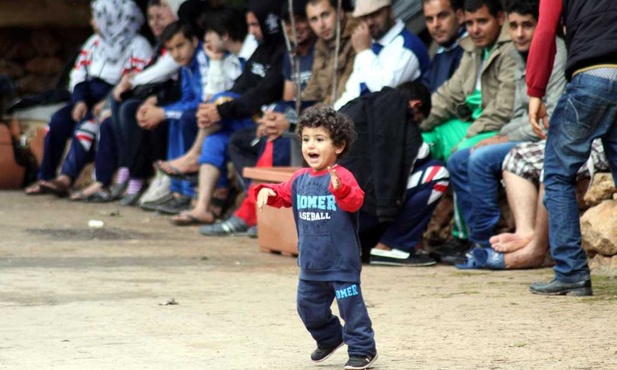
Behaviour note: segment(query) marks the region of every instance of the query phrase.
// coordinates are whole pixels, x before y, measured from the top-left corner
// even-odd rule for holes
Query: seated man
[[[195,112],[199,104],[205,97],[207,85],[207,72],[211,61],[206,55],[202,44],[188,25],[176,21],[166,28],[161,38],[176,62],[182,66],[182,98],[177,102],[160,107],[147,102],[140,107],[137,113],[137,119],[141,128],[145,130],[153,130],[167,120],[169,127],[168,150],[167,155],[169,159],[181,156],[187,151],[197,135],[197,126],[195,116]],[[179,213],[183,207],[187,208],[194,193],[192,186],[188,181],[173,179],[171,183],[171,191],[174,196],[166,205],[155,209],[165,213]],[[135,201],[124,202],[129,205]]]
[[[527,112],[529,101],[526,91],[525,71],[526,67],[525,56],[529,50],[537,23],[539,4],[539,0],[527,0],[519,2],[511,2],[507,10],[507,26],[516,49],[512,56],[516,61],[516,89],[514,115],[510,121],[505,124],[497,135],[483,140],[472,147],[459,150],[450,157],[448,165],[457,202],[457,208],[469,230],[469,246],[490,247],[489,238],[493,235],[498,224],[501,213],[499,208],[498,199],[503,160],[510,150],[520,142],[540,140],[532,131]],[[548,114],[551,114],[563,92],[566,83],[564,73],[567,52],[563,40],[557,39],[558,52],[545,98]],[[460,248],[458,262],[464,262],[463,258],[465,248]]]
[[[351,117],[354,121],[358,137],[347,156],[340,163],[352,172],[365,193],[365,201],[360,213],[360,235],[364,252],[370,250],[370,264],[405,266],[424,266],[433,265],[437,262],[428,256],[416,253],[425,230],[436,206],[448,186],[448,173],[443,163],[432,159],[428,146],[424,144],[417,124],[430,112],[430,92],[421,82],[407,82],[394,89],[388,88],[376,93],[369,94],[354,100],[342,108],[341,112]],[[365,253],[364,261],[368,262],[369,253]]]
[[[503,177],[510,207],[515,221],[516,228],[515,233],[503,233],[490,238],[491,247],[499,254],[503,254],[504,268],[509,269],[536,268],[543,266],[549,246],[548,241],[548,213],[543,203],[544,189],[541,176],[543,167],[544,149],[547,141],[543,140],[538,142],[521,144],[514,147],[506,156],[503,163]],[[595,171],[609,171],[609,165],[600,141],[596,139],[592,145],[590,160],[579,169],[577,178],[579,182],[586,180],[591,180]]]
[[[433,40],[434,44],[439,45],[428,68],[423,75],[421,81],[428,87],[430,92],[433,93],[451,77],[458,67],[463,54],[463,50],[459,43],[460,39],[467,35],[464,25],[464,17],[461,0],[422,0],[423,10],[426,27]]]
[[[359,19],[360,23],[353,32],[352,39],[352,45],[356,53],[352,74],[345,85],[345,90],[340,98],[334,102],[333,107],[338,110],[348,102],[367,92],[376,92],[387,86],[394,87],[404,82],[418,79],[428,67],[430,60],[426,48],[420,39],[406,29],[402,21],[394,18],[390,0],[357,0],[353,16]]]
[[[472,146],[483,139],[494,135],[507,122],[511,119],[514,100],[514,78],[515,62],[511,55],[513,48],[508,32],[502,32],[504,16],[500,0],[465,0],[464,6],[466,27],[469,37],[462,39],[460,45],[465,51],[458,68],[452,77],[432,95],[432,109],[430,115],[421,124],[424,139],[431,147],[431,153],[438,159],[447,160],[455,148],[460,149]]]

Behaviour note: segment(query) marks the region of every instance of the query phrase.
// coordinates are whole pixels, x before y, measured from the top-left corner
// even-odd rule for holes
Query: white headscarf
[[[115,61],[121,58],[123,51],[131,42],[140,29],[144,22],[144,18],[143,14],[137,5],[133,0],[94,0],[91,4],[92,15],[102,41],[96,51],[99,57],[104,58],[108,60]]]
[[[180,7],[186,0],[163,0],[165,1],[176,16],[178,19],[178,14]]]

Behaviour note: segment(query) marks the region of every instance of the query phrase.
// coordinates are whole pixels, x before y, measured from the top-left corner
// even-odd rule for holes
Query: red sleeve
[[[341,185],[338,190],[334,190],[331,183],[329,189],[334,196],[337,203],[342,210],[349,212],[357,212],[361,207],[364,200],[364,193],[358,184],[354,176],[346,169],[338,165],[335,169],[341,181]]]
[[[541,98],[545,95],[546,89],[552,70],[556,52],[556,44],[555,39],[557,30],[559,26],[563,5],[562,0],[541,0],[540,4],[538,25],[535,30],[527,61],[526,74],[526,79],[529,96]]]
[[[283,207],[288,208],[292,206],[292,197],[291,190],[294,179],[306,171],[306,169],[302,169],[295,172],[290,179],[282,183],[274,184],[260,184],[254,187],[254,195],[256,200],[260,190],[264,188],[269,188],[273,190],[277,195],[268,198],[268,205],[277,208]]]

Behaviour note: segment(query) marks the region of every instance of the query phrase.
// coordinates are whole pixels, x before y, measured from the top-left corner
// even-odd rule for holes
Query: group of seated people
[[[432,42],[429,48],[395,16],[390,0],[359,0],[339,10],[337,0],[249,0],[245,10],[198,0],[148,0],[147,22],[157,42],[154,48],[138,33],[145,19],[133,0],[96,0],[91,2],[94,33],[84,44],[72,72],[69,86],[73,100],[51,117],[37,181],[26,188],[26,194],[52,194],[78,201],[119,203],[171,215],[172,225],[199,225],[201,235],[257,234],[257,220],[251,180],[242,176],[244,167],[291,166],[295,146],[293,132],[299,110],[312,104],[325,104],[352,117],[359,137],[342,164],[355,175],[367,196],[359,218],[366,263],[387,265],[428,266],[441,261],[462,268],[516,269],[542,266],[548,249],[548,216],[543,204],[542,168],[545,140],[532,132],[527,111],[528,99],[525,78],[527,56],[538,20],[539,0],[426,0],[422,0],[424,17]],[[428,255],[423,247],[423,236],[435,208],[451,184],[455,204],[452,237]],[[544,100],[550,116],[565,87],[565,43],[558,37],[556,58]],[[496,234],[500,218],[499,193],[504,187],[517,228],[513,233]],[[582,180],[592,172],[609,168],[600,145],[595,145],[589,163],[579,171]],[[94,161],[94,183],[82,189],[71,188],[87,163]],[[246,195],[239,207],[231,212],[240,189]]]

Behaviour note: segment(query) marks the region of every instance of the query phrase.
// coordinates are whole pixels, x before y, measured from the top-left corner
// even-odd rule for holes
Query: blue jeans
[[[489,238],[493,236],[501,215],[498,201],[498,197],[502,170],[502,162],[510,150],[520,142],[507,142],[498,144],[481,147],[470,153],[470,148],[459,150],[451,156],[447,165],[460,212],[469,230],[469,241],[489,248]]]
[[[545,152],[544,171],[545,196],[543,200],[549,215],[549,237],[551,254],[555,262],[554,270],[556,279],[565,282],[573,282],[589,278],[590,274],[585,253],[581,247],[581,235],[579,215],[575,191],[577,171],[589,157],[591,150],[591,142],[596,138],[601,138],[613,177],[617,182],[617,81],[597,77],[584,73],[575,75],[567,86],[564,94],[560,99],[550,120],[550,125]]]

